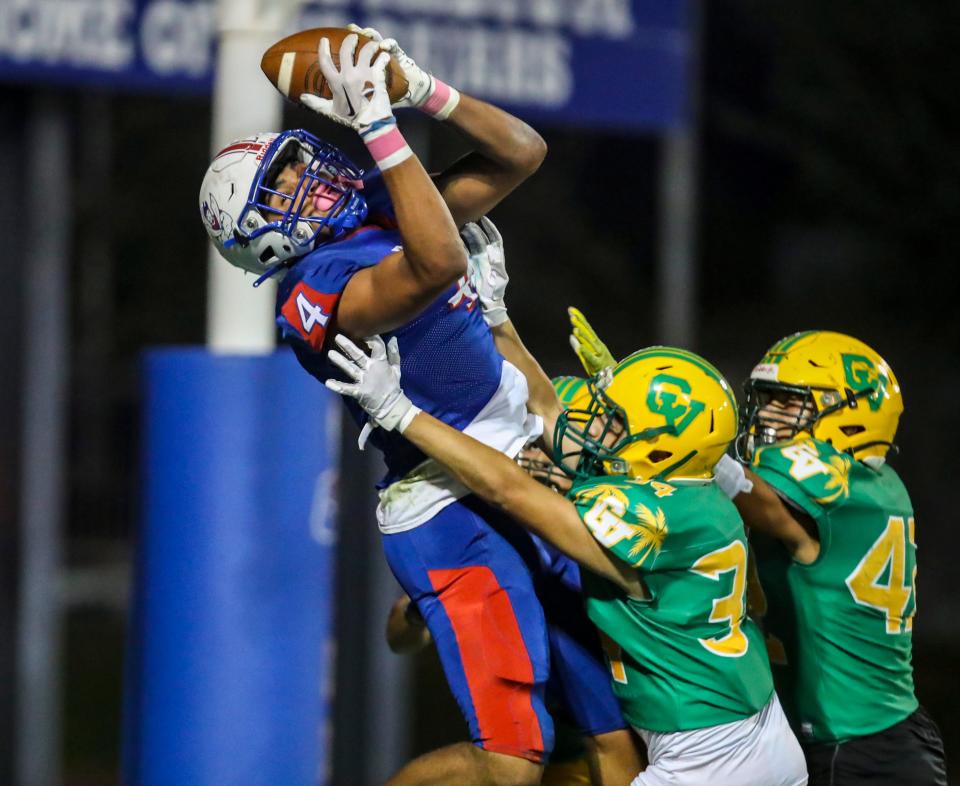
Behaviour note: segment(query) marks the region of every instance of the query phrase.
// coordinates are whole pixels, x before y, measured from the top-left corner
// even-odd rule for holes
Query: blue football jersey
[[[503,360],[483,319],[476,294],[464,276],[410,322],[382,336],[385,342],[396,336],[400,353],[403,390],[415,405],[460,431],[469,425],[496,392],[500,384]],[[364,177],[364,191],[370,210],[367,224],[338,241],[323,246],[299,259],[278,285],[276,317],[283,340],[292,346],[301,365],[321,382],[331,377],[342,379],[344,375],[327,361],[325,341],[329,330],[335,325],[337,305],[347,283],[358,270],[375,265],[402,245],[382,178],[376,170]],[[427,457],[399,434],[376,429],[369,440],[384,453],[388,471],[380,487],[399,479]],[[358,425],[366,422],[367,417],[353,399],[343,399]]]

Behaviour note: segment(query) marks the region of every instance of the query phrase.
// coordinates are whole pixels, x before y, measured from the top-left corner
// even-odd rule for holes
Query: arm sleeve
[[[572,500],[582,521],[597,541],[621,560],[639,570],[651,570],[656,563],[666,541],[668,530],[665,513],[658,505],[647,505],[637,497],[636,490],[628,492],[614,485],[600,484],[575,490]]]
[[[849,496],[848,477],[851,459],[829,449],[823,448],[813,442],[769,446],[760,449],[754,459],[752,469],[776,491],[788,503],[819,522],[829,510],[843,504]]]

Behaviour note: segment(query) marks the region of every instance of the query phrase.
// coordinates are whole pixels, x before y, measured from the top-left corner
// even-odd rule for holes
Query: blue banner
[[[335,488],[341,406],[333,395],[305,376],[288,350],[265,357],[215,356],[200,348],[150,351],[145,364],[143,524],[138,541],[126,689],[123,782],[126,786],[263,786],[318,786],[328,754],[330,704],[332,697],[332,613]]]
[[[0,0],[0,80],[47,83],[56,86],[79,85],[201,93],[210,91],[214,63],[215,25],[214,3],[209,1],[175,0]]]
[[[495,102],[529,118],[574,125],[659,129],[682,125],[686,118],[691,9],[687,0],[315,0],[302,8],[290,31],[359,21],[395,38],[421,64],[461,90]],[[216,27],[212,0],[0,0],[0,80],[202,93],[211,90]]]

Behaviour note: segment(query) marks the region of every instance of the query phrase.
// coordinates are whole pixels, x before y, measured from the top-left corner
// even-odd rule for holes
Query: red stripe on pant
[[[541,762],[544,756],[542,731],[532,702],[533,668],[508,593],[499,584],[490,568],[482,566],[428,571],[429,578],[449,619],[456,638],[465,675],[477,720],[481,745],[487,750]]]

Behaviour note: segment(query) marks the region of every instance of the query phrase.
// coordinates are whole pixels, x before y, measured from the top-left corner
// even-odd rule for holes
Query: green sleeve
[[[572,490],[572,499],[582,520],[596,540],[620,559],[635,568],[650,570],[655,564],[668,534],[668,526],[663,508],[646,500],[642,487],[632,487],[616,483],[604,482],[585,485]]]
[[[820,519],[830,510],[844,503],[849,498],[849,474],[853,459],[834,450],[827,444],[807,439],[761,447],[753,458],[752,470],[777,490],[782,496],[816,520]]]

